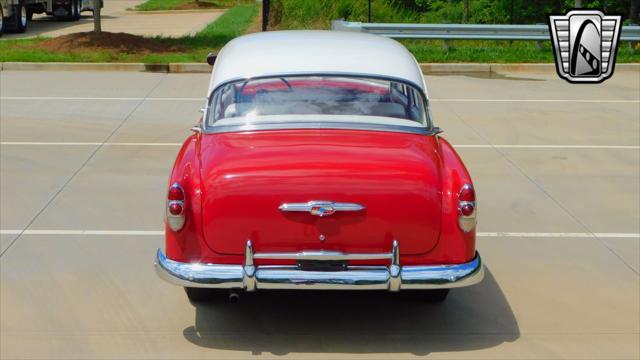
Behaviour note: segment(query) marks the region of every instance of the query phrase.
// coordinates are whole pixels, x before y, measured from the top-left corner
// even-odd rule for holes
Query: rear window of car
[[[314,121],[329,121],[352,120],[363,122],[387,123],[393,125],[425,126],[427,121],[427,112],[421,91],[408,84],[384,79],[338,76],[285,76],[244,80],[228,83],[215,90],[210,99],[207,115],[207,126],[226,125],[242,125],[272,121],[283,122],[310,119]]]

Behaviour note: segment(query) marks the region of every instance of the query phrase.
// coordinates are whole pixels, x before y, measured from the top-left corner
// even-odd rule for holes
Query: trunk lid
[[[418,254],[427,252],[437,244],[441,223],[441,186],[439,161],[435,137],[415,134],[350,130],[294,130],[209,134],[201,137],[202,210],[204,238],[213,251],[224,254],[243,254],[246,241],[251,238],[256,252],[290,252],[306,250],[329,250],[353,253],[390,252],[392,240],[398,240],[403,254]],[[308,212],[284,212],[279,208],[286,203],[305,203],[311,201],[326,201],[359,204],[366,208],[359,211],[338,211],[329,216],[315,216]]]

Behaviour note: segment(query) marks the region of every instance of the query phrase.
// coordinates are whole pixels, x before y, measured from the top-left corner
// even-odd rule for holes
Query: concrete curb
[[[212,67],[206,63],[170,63],[169,66],[169,73],[209,73],[212,71]]]
[[[138,71],[172,73],[211,73],[211,66],[205,63],[184,63],[154,64],[132,63],[41,63],[19,62],[0,63],[0,71],[120,71]],[[521,72],[536,73],[551,73],[556,71],[554,63],[526,63],[504,64],[478,63],[421,63],[420,66],[424,74],[450,74],[483,73]],[[616,64],[615,71],[629,71],[640,72],[640,63],[622,63]]]
[[[44,63],[16,62],[6,62],[2,64],[2,71],[12,70],[17,71],[147,71],[145,64],[137,63],[54,63],[56,62]]]
[[[176,14],[199,13],[207,13],[224,12],[229,9],[223,8],[213,8],[211,9],[201,9],[179,10],[153,10],[147,11],[135,10],[131,10],[127,9],[126,12],[127,14],[140,15],[145,15],[168,14]]]
[[[420,67],[423,73],[427,74],[432,73],[476,73],[480,72],[485,73],[491,71],[491,64],[487,63],[420,63]]]
[[[495,73],[512,72],[545,73],[555,73],[556,69],[555,64],[549,63],[460,63],[421,63],[420,66],[424,74],[435,73],[433,74],[444,73],[454,74],[457,73],[487,73],[491,72]],[[616,71],[640,71],[640,63],[618,63],[615,68]]]

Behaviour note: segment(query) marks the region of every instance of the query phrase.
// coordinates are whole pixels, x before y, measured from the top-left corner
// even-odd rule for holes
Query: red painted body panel
[[[229,264],[242,264],[245,240],[252,239],[257,252],[319,249],[352,252],[389,252],[393,238],[400,242],[401,265],[464,263],[471,260],[475,253],[475,231],[463,233],[457,224],[457,193],[462,185],[471,182],[468,172],[451,146],[439,137],[413,134],[371,131],[312,129],[298,130],[244,132],[215,134],[197,134],[187,139],[176,160],[169,183],[178,182],[183,186],[187,199],[185,206],[186,221],[183,230],[174,232],[167,228],[167,257],[178,261]],[[284,202],[306,202],[312,200],[323,200],[358,203],[367,207],[366,211],[355,213],[338,213],[324,219],[305,213],[282,213],[277,207]],[[320,234],[327,235],[324,243],[318,240]],[[270,261],[274,264],[290,263],[286,261]],[[368,264],[386,264],[382,261]]]
[[[201,175],[203,180],[202,211],[205,239],[214,251],[226,254],[243,254],[247,238],[251,239],[257,252],[295,251],[319,249],[348,252],[389,252],[394,238],[400,242],[406,254],[422,254],[434,247],[438,239],[441,219],[440,169],[434,138],[415,134],[363,131],[319,129],[245,132],[203,136],[201,151],[202,156]],[[367,209],[356,212],[339,212],[327,217],[319,217],[306,213],[286,213],[278,210],[282,203],[305,203],[313,200],[354,203],[364,205]],[[321,234],[326,236],[325,242],[318,239]]]

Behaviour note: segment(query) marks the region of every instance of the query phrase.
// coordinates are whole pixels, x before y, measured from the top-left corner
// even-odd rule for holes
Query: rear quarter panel
[[[432,250],[429,255],[431,259],[438,259],[439,262],[446,263],[461,263],[470,261],[474,258],[476,250],[476,228],[469,232],[465,232],[461,230],[458,224],[458,194],[461,188],[465,184],[473,184],[471,177],[462,160],[450,143],[441,137],[437,137],[441,161],[442,187],[442,224],[438,246]]]

